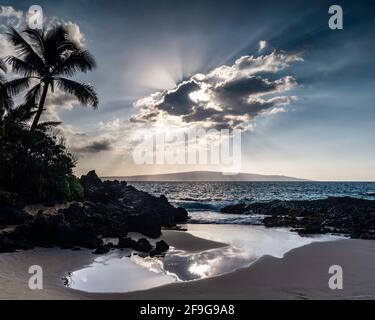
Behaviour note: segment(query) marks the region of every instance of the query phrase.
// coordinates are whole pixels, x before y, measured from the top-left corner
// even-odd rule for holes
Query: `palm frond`
[[[71,40],[67,40],[57,48],[57,51],[61,54],[65,53],[67,51],[77,51],[82,50],[81,46],[77,43]]]
[[[8,92],[4,84],[3,84],[1,85],[0,86],[0,109],[10,110],[13,106],[13,100],[8,93]]]
[[[17,55],[18,55],[26,62],[41,70],[45,67],[44,61],[40,56],[34,49],[32,45],[25,40],[13,27],[8,27],[8,30],[6,34],[8,41],[14,45],[16,50]]]
[[[46,42],[51,42],[63,44],[68,38],[69,33],[66,27],[62,24],[61,23],[57,23],[45,33],[44,40]]]
[[[87,84],[82,84],[75,81],[60,77],[55,79],[58,87],[62,90],[71,94],[75,96],[80,103],[84,105],[90,105],[95,108],[97,108],[99,102],[98,99],[97,94],[95,90],[91,85]]]
[[[0,70],[2,70],[5,74],[7,72],[7,68],[5,63],[1,58],[0,60]]]
[[[5,57],[5,61],[11,66],[13,72],[17,73],[25,77],[39,74],[38,69],[34,68],[34,66],[16,57],[12,56]]]
[[[30,121],[36,112],[36,111],[32,110],[36,108],[36,106],[35,105],[23,104],[15,108],[8,110],[5,120],[8,124],[11,123],[24,123]]]
[[[21,92],[28,88],[30,85],[30,78],[28,77],[22,77],[24,78],[20,78],[12,80],[4,84],[6,91],[10,96],[14,96],[19,94]]]
[[[45,50],[46,60],[49,65],[53,66],[57,65],[58,61],[62,59],[65,49],[61,50],[60,47],[68,42],[68,30],[63,25],[59,24],[53,27],[46,32],[44,36],[44,46]]]
[[[41,82],[30,89],[25,95],[25,99],[26,103],[31,104],[36,104],[38,100],[39,101],[41,94],[41,88],[42,90]]]
[[[46,129],[50,127],[55,127],[61,124],[63,122],[55,121],[46,121],[48,122],[43,122],[38,124],[36,128],[37,129]]]
[[[54,75],[58,75],[73,76],[76,72],[80,71],[85,73],[91,70],[96,67],[96,63],[94,58],[88,51],[84,50],[76,50],[71,52],[64,58],[60,61],[52,72]]]
[[[27,28],[22,32],[25,33],[29,36],[30,40],[31,39],[37,44],[42,57],[43,57],[43,60],[45,56],[45,52],[43,38],[43,33],[40,31],[36,29]]]

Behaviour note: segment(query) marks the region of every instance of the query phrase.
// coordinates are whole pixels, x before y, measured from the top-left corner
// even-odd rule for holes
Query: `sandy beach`
[[[14,253],[6,253],[0,254],[0,299],[104,299],[121,298],[121,296],[110,294],[93,294],[71,289],[64,286],[62,279],[69,272],[91,264],[97,256],[92,254],[92,250],[82,249],[78,251],[68,250],[63,250],[56,248],[39,248],[34,250],[22,251]],[[184,250],[188,252],[197,252],[225,246],[227,244],[207,240],[195,237],[188,233],[182,231],[164,230],[162,238],[179,250]],[[30,290],[28,286],[28,280],[30,276],[27,269],[32,265],[39,265],[43,267],[43,290]]]
[[[40,249],[0,255],[0,264],[1,268],[0,279],[0,299],[356,299],[375,298],[375,280],[372,273],[375,268],[375,241],[363,240],[340,240],[336,241],[314,243],[290,251],[282,259],[269,256],[264,256],[250,266],[227,274],[197,281],[174,283],[147,290],[119,294],[103,293],[88,293],[65,287],[61,279],[68,272],[89,264],[97,257],[87,250],[76,251],[55,249]],[[173,246],[182,250],[194,252],[207,250],[224,246],[225,244],[195,237],[188,233],[181,231],[174,231],[166,230],[163,236]],[[44,266],[44,290],[33,290],[28,289],[28,267],[34,264]],[[344,271],[344,290],[329,290],[328,285],[328,267],[335,264],[341,265]]]
[[[222,276],[186,283],[180,283],[152,289],[144,292],[127,293],[124,297],[135,299],[154,299],[158,297],[164,299],[375,299],[375,280],[374,276],[375,264],[375,241],[361,240],[341,240],[331,242],[315,243],[293,250],[286,254],[284,258],[280,259],[268,256],[263,257],[249,267]],[[330,290],[328,286],[329,275],[328,270],[330,266],[335,264],[342,265],[344,273],[344,290]]]

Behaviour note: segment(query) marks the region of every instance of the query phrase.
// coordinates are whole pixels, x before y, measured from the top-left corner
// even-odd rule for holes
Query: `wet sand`
[[[328,242],[315,243],[292,250],[280,259],[265,255],[249,267],[221,276],[188,283],[178,283],[151,289],[143,292],[125,293],[122,298],[141,299],[153,299],[157,297],[163,299],[375,299],[375,241],[367,240],[341,240]],[[331,265],[340,265],[343,269],[343,290],[331,290],[328,286],[329,275],[328,270]]]
[[[375,241],[357,240],[340,240],[335,241],[315,243],[295,249],[289,252],[281,259],[268,256],[263,257],[250,266],[221,276],[185,283],[175,283],[143,291],[117,294],[107,294],[87,293],[64,287],[61,279],[66,273],[90,264],[97,257],[87,250],[76,251],[55,249],[40,249],[8,254],[0,254],[0,299],[343,299],[375,298]],[[195,237],[185,232],[164,230],[165,238],[172,245],[182,250],[201,251],[224,245]],[[42,265],[44,272],[44,290],[33,290],[28,289],[28,267],[33,264]],[[341,265],[344,271],[344,290],[332,290],[328,288],[329,266],[334,264]]]
[[[69,272],[82,268],[91,264],[98,256],[91,253],[93,250],[82,249],[78,251],[64,250],[57,248],[38,248],[34,250],[22,251],[14,253],[6,253],[0,254],[0,299],[101,299],[122,298],[111,294],[104,294],[88,293],[71,289],[64,286],[62,279]],[[164,230],[161,239],[163,239],[177,250],[183,250],[187,252],[197,252],[226,246],[226,244],[195,237],[185,231]],[[43,290],[30,290],[28,285],[29,277],[28,270],[31,265],[40,265],[43,269]]]
[[[193,253],[222,247],[226,246],[227,244],[215,241],[199,238],[194,236],[189,233],[182,231],[164,230],[161,238],[165,240],[168,244],[172,245],[175,249]]]

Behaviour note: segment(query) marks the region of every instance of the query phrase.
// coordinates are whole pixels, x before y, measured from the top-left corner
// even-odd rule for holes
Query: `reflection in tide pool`
[[[94,263],[88,267],[71,273],[68,278],[68,286],[75,289],[91,292],[126,292],[147,289],[179,281],[190,281],[220,275],[249,265],[263,255],[270,255],[280,258],[287,252],[295,248],[317,241],[325,241],[334,240],[339,237],[331,236],[301,237],[285,229],[268,229],[262,226],[224,225],[190,225],[186,226],[190,234],[202,238],[225,243],[229,246],[194,253],[178,250],[171,248],[164,258],[150,257],[143,258],[137,255],[130,255],[131,251],[117,251],[95,259]]]
[[[191,224],[187,226],[189,233],[197,237],[229,244],[231,247],[236,249],[236,255],[241,251],[241,255],[250,259],[256,259],[264,255],[270,255],[275,257],[282,258],[285,253],[295,248],[300,247],[315,242],[342,239],[342,237],[331,235],[316,235],[308,237],[302,237],[294,232],[290,232],[288,228],[267,228],[263,226],[231,225],[207,225]]]
[[[166,274],[163,269],[162,262],[156,259],[152,265],[141,267],[136,263],[137,258],[143,259],[135,255],[130,256],[124,255],[122,251],[118,251],[113,253],[96,258],[91,265],[83,269],[71,273],[66,277],[68,287],[88,292],[127,292],[139,290],[143,290],[159,286],[177,281],[176,276]]]
[[[180,281],[190,281],[214,276],[229,272],[241,267],[245,266],[251,263],[251,261],[248,256],[243,254],[240,250],[231,246],[222,248],[214,249],[198,253],[191,254],[193,253],[178,252],[165,258],[164,265],[165,270],[176,275]]]

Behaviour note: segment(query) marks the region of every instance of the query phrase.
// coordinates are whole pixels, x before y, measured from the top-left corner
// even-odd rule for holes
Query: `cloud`
[[[248,75],[254,74],[262,72],[268,72],[275,73],[288,67],[292,64],[298,62],[302,62],[303,58],[299,54],[289,53],[284,52],[275,50],[271,54],[258,56],[259,57],[249,56],[244,56],[235,61],[235,65],[239,70],[243,70]]]
[[[200,85],[191,79],[190,81],[186,81],[178,85],[176,89],[168,91],[163,98],[163,102],[158,105],[158,109],[163,110],[167,112],[172,115],[183,115],[187,114],[191,112],[194,105],[192,98],[191,99],[190,94],[199,90],[200,90]]]
[[[101,103],[102,107],[100,110],[101,113],[111,113],[121,111],[130,110],[133,106],[134,99],[129,98],[126,98],[122,99],[112,100],[102,103],[104,102]]]
[[[99,122],[99,127],[101,130],[112,131],[118,130],[123,128],[124,126],[125,121],[118,118],[115,118],[107,122],[102,122],[104,121]]]
[[[23,11],[17,10],[16,10],[11,6],[0,6],[0,18],[2,19],[1,24],[8,24],[10,23],[16,25],[14,26],[19,26],[24,18],[24,16]]]
[[[0,58],[3,58],[9,55],[13,55],[14,53],[12,44],[11,46],[5,37],[4,33],[9,25],[15,28],[20,31],[26,27],[29,16],[28,13],[21,10],[17,10],[11,6],[0,6]],[[79,26],[75,23],[71,21],[64,21],[64,20],[54,16],[44,16],[44,26],[46,30],[57,24],[62,24],[68,29],[71,40],[76,42],[83,47],[85,46],[85,42],[86,40],[85,36],[81,31]]]
[[[80,158],[84,157],[88,154],[101,153],[99,152],[111,151],[115,142],[115,138],[108,134],[104,133],[98,135],[94,134],[91,136],[86,133],[81,131],[75,127],[71,125],[67,125],[63,124],[57,128],[59,134],[64,137],[67,147],[75,154]]]
[[[49,93],[46,100],[46,106],[48,107],[52,107],[57,106],[55,107],[60,107],[66,110],[70,110],[73,109],[74,105],[79,103],[76,98],[72,95],[55,88],[53,92],[49,92]]]
[[[14,54],[13,47],[6,39],[5,34],[4,34],[8,25],[11,25],[18,28],[23,24],[25,20],[23,11],[16,10],[11,6],[0,6],[0,58],[10,55]]]
[[[79,104],[76,98],[72,95],[55,88],[54,92],[50,92],[47,96],[45,106],[45,110],[42,115],[42,121],[61,121],[59,114],[59,110],[63,109],[64,110],[72,110],[74,106]]]
[[[284,94],[298,85],[296,79],[290,75],[284,76],[274,80],[268,79],[267,74],[276,74],[295,63],[304,61],[299,54],[276,51],[269,54],[256,57],[252,56],[243,56],[237,59],[232,66],[222,65],[205,74],[197,74],[179,84],[174,89],[158,92],[138,100],[133,104],[139,111],[129,120],[133,123],[142,126],[155,122],[162,121],[176,125],[185,126],[199,125],[208,128],[219,129],[223,128],[244,130],[253,128],[252,122],[259,116],[273,114],[281,110],[286,111],[285,107],[295,100],[295,96],[288,96]]]
[[[104,151],[109,151],[112,149],[111,144],[112,143],[110,139],[104,139],[100,140],[95,140],[90,142],[86,145],[79,148],[73,148],[71,149],[75,152],[82,153],[98,153]]]
[[[62,22],[68,30],[69,34],[71,40],[77,43],[82,47],[84,47],[86,39],[84,34],[81,32],[80,28],[77,24],[70,21],[66,22]]]

